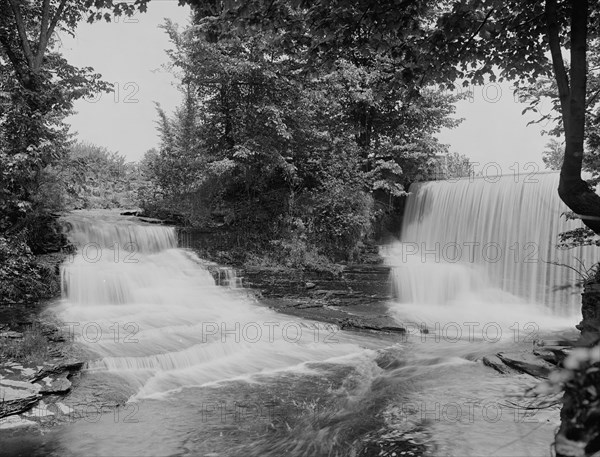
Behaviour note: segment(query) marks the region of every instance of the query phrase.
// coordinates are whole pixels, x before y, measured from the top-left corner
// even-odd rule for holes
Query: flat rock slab
[[[70,361],[68,362],[63,362],[53,365],[45,367],[40,370],[33,376],[30,379],[31,382],[36,382],[43,379],[47,377],[55,377],[63,374],[64,373],[69,373],[79,371],[83,366],[85,362],[77,361]]]
[[[496,355],[490,355],[482,357],[482,363],[487,366],[492,368],[498,372],[502,374],[510,374],[515,371],[510,368]]]
[[[0,417],[16,414],[27,410],[33,406],[38,401],[41,396],[40,391],[40,387],[34,384],[27,382],[2,379],[0,382]]]
[[[529,374],[535,377],[542,378],[547,378],[551,370],[555,368],[553,365],[542,359],[530,352],[513,352],[509,353],[498,353],[497,356],[506,365],[518,371]]]
[[[71,388],[72,384],[67,378],[66,373],[58,378],[46,377],[37,382],[41,386],[40,393],[45,394],[60,394],[68,392]]]
[[[569,352],[573,348],[562,346],[547,346],[545,347],[540,347],[533,350],[533,354],[554,365],[557,365],[563,361],[567,357]]]
[[[18,332],[14,331],[3,331],[5,332],[0,332],[0,338],[9,338],[18,339],[23,338],[23,333]]]

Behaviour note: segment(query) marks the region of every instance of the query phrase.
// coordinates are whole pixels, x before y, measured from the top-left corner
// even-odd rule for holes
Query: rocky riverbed
[[[26,434],[40,434],[49,428],[83,418],[92,411],[118,410],[126,407],[127,400],[132,393],[125,389],[118,379],[102,378],[103,386],[80,382],[85,375],[85,362],[94,356],[84,352],[73,339],[64,323],[53,321],[43,306],[15,306],[0,308],[0,347],[4,348],[4,356],[0,363],[0,436],[8,438]],[[407,338],[407,330],[394,319],[387,305],[393,299],[389,267],[379,264],[341,265],[338,274],[320,273],[292,269],[255,267],[233,268],[206,262],[206,266],[219,285],[243,287],[240,292],[250,295],[259,305],[269,307],[282,313],[335,325],[339,329],[376,334],[393,342]],[[481,358],[481,363],[506,377],[524,373],[544,380],[567,356],[577,335],[575,330],[571,336],[533,341],[530,346],[520,352],[490,354]],[[35,357],[19,354],[16,348],[27,345],[34,341],[39,353]],[[432,329],[422,328],[420,332],[429,333]]]
[[[31,311],[27,318],[20,312],[20,319],[11,318],[12,325],[0,324],[0,352],[2,356],[0,363],[0,433],[4,436],[18,431],[39,432],[45,427],[55,425],[60,422],[60,417],[69,415],[72,410],[62,402],[63,397],[71,391],[84,364],[85,357],[64,330],[62,324],[49,319],[40,309]],[[2,309],[4,317],[8,314],[7,309]]]
[[[340,329],[391,335],[404,335],[415,330],[405,328],[394,319],[387,305],[393,299],[390,268],[382,264],[342,265],[338,275],[324,274],[286,269],[252,267],[235,269],[206,263],[216,281],[226,286],[230,286],[229,281],[235,281],[235,287],[244,287],[260,303],[282,313],[325,322],[337,325]],[[540,379],[547,379],[550,373],[560,366],[576,344],[579,333],[575,329],[563,335],[547,335],[543,338],[532,339],[529,347],[519,352],[498,352],[480,358],[483,364],[504,375],[525,373]],[[423,327],[418,331],[428,334],[433,330]]]

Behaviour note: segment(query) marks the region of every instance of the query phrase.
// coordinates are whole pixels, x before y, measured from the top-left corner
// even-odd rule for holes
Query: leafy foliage
[[[564,145],[560,142],[555,139],[551,139],[546,145],[542,158],[546,168],[557,171],[561,169],[564,153]]]
[[[200,18],[194,26],[181,32],[169,21],[164,26],[175,47],[170,53],[173,66],[180,69],[183,104],[171,117],[158,108],[158,125],[162,140],[160,150],[147,154],[143,170],[157,187],[154,198],[144,197],[146,207],[155,210],[174,205],[192,225],[228,224],[261,234],[266,244],[269,239],[293,240],[332,258],[353,258],[362,239],[368,234],[375,214],[374,192],[385,200],[406,195],[406,187],[411,181],[433,177],[439,154],[446,154],[446,147],[437,142],[434,135],[443,127],[453,127],[458,121],[451,119],[454,97],[429,88],[416,94],[390,80],[393,62],[388,59],[360,66],[345,58],[338,58],[328,69],[311,68],[304,48],[291,50],[280,47],[280,41],[288,39],[288,30],[250,33],[243,35],[229,33],[226,18]]]
[[[70,209],[109,208],[120,207],[124,208],[137,206],[138,191],[147,184],[140,172],[140,165],[133,163],[127,163],[122,155],[109,151],[105,148],[88,143],[76,142],[69,146],[67,154],[54,164],[45,168],[40,177],[40,182],[36,195],[36,199],[44,199],[48,208],[55,211]]]
[[[26,241],[26,234],[23,233],[17,236],[10,237],[0,236],[0,303],[11,303],[37,300],[41,298],[46,298],[57,291],[53,279],[54,273],[47,268],[39,265],[35,260],[33,254]]]
[[[0,7],[0,90],[4,97],[0,106],[0,184],[1,205],[0,230],[19,230],[30,211],[36,211],[33,200],[42,170],[60,159],[66,152],[69,139],[66,125],[61,121],[70,111],[74,101],[94,91],[105,90],[109,88],[91,68],[77,68],[72,66],[57,52],[53,50],[54,42],[53,33],[57,30],[72,31],[78,21],[82,6],[77,2],[45,2],[41,5],[13,0],[1,0]]]

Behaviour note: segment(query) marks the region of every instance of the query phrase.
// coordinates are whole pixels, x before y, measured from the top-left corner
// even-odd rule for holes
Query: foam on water
[[[567,221],[561,214],[569,210],[557,196],[558,173],[544,173],[529,177],[508,176],[491,179],[468,179],[412,184],[407,202],[400,240],[383,251],[392,268],[395,294],[400,305],[396,311],[415,311],[444,318],[454,316],[510,321],[515,317],[545,319],[552,325],[561,321],[571,323],[580,311],[580,277],[573,270],[554,263],[576,266],[579,260],[589,268],[600,259],[596,248],[584,247],[568,250],[557,250],[558,234],[583,225],[577,221]]]
[[[62,265],[63,301],[58,308],[59,316],[73,328],[77,339],[99,356],[88,364],[89,371],[109,371],[124,377],[138,390],[133,399],[152,398],[187,387],[196,386],[294,367],[309,361],[321,361],[345,355],[362,353],[365,341],[339,331],[336,327],[283,316],[256,304],[249,298],[217,285],[202,261],[193,252],[176,248],[176,234],[174,227],[136,223],[114,216],[108,222],[103,215],[80,213],[66,217],[70,239],[80,244],[78,253]]]

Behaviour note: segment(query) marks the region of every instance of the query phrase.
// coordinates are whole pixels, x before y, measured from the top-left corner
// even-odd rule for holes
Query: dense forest
[[[471,173],[468,159],[451,151],[435,138],[441,128],[457,126],[453,107],[458,98],[448,88],[458,84],[502,80],[514,81],[533,112],[550,96],[554,110],[540,114],[540,121],[555,120],[550,133],[565,140],[550,143],[544,159],[550,168],[561,169],[559,196],[587,227],[565,236],[566,243],[595,243],[593,235],[600,233],[600,198],[580,175],[583,168],[598,182],[600,143],[598,107],[600,102],[598,4],[584,0],[507,1],[489,0],[462,0],[438,2],[341,0],[220,2],[187,0],[194,13],[191,25],[183,29],[168,21],[163,28],[173,44],[167,58],[181,90],[182,102],[174,114],[155,107],[161,142],[138,164],[126,163],[124,157],[101,146],[82,143],[70,133],[65,121],[77,99],[112,88],[91,68],[74,68],[55,48],[56,32],[73,34],[80,20],[96,21],[153,7],[151,1],[0,0],[0,297],[7,302],[35,300],[57,291],[47,286],[54,273],[36,261],[35,255],[65,248],[66,242],[55,222],[57,214],[70,209],[140,207],[148,215],[176,220],[181,225],[204,229],[220,229],[238,233],[241,260],[325,270],[334,262],[360,260],[361,252],[399,214],[410,183]],[[594,418],[588,407],[566,408],[557,454],[568,455],[571,440],[598,443],[598,434],[588,429]],[[592,300],[584,308],[582,329],[592,344],[598,340],[600,305]],[[589,374],[568,385],[567,392],[573,392],[597,375]]]

